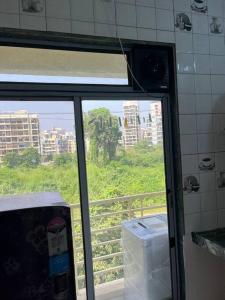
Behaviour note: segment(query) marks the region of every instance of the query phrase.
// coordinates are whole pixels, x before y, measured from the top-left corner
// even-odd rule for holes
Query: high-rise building
[[[151,121],[148,126],[150,128],[151,134],[151,144],[153,145],[162,144],[163,142],[163,137],[162,118],[162,113],[161,102],[159,101],[151,101],[150,104],[150,109]]]
[[[20,153],[26,148],[31,147],[36,148],[40,154],[40,130],[39,119],[37,114],[30,113],[24,110],[21,110],[10,113],[0,113],[0,162],[6,154],[11,152]]]
[[[56,142],[55,138],[52,137],[50,132],[46,130],[41,132],[41,154],[44,156],[48,156],[56,154]]]
[[[123,104],[124,121],[123,134],[123,139],[125,148],[128,148],[134,146],[141,138],[140,116],[139,113],[139,106],[137,101],[124,101]]]
[[[41,152],[43,156],[66,153],[75,153],[76,150],[75,137],[72,133],[68,132],[61,128],[54,128],[51,130],[46,130],[41,133]]]

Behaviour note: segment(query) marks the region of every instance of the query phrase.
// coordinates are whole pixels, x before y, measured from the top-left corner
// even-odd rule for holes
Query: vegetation
[[[140,142],[127,151],[118,143],[121,136],[117,123],[107,109],[97,109],[90,112],[85,118],[85,130],[89,143],[87,159],[88,189],[90,201],[113,198],[124,196],[151,192],[164,191],[165,186],[163,152],[161,146],[154,147],[145,142]],[[5,156],[2,167],[0,167],[0,194],[20,194],[32,192],[58,191],[69,204],[79,204],[79,191],[78,172],[76,155],[62,154],[46,159],[47,163],[41,163],[39,154],[33,149],[27,149],[20,155],[10,153]],[[116,201],[112,204],[107,205],[96,205],[90,207],[92,229],[105,229],[119,225],[128,218],[140,216],[136,211],[142,205],[146,207],[165,204],[165,196],[156,196],[152,198],[147,197],[141,200],[135,200],[131,207],[126,201],[122,202]],[[121,231],[117,226],[115,230],[98,232],[92,235],[93,249],[93,256],[97,257],[115,253],[122,251],[120,242],[107,243],[107,241],[120,239]],[[80,218],[80,211],[79,206],[74,209],[75,238],[76,256],[77,261],[83,260]],[[122,265],[122,256],[113,256],[102,260],[94,262],[94,270],[99,271]],[[117,270],[110,273],[96,277],[96,283],[105,282],[123,277],[123,270]],[[78,267],[78,274],[83,276],[84,270],[82,262]],[[113,216],[109,214],[102,217],[106,213],[117,212]],[[79,287],[83,287],[84,281],[80,280]]]
[[[8,167],[11,168],[22,166],[29,168],[33,168],[38,166],[39,165],[41,161],[41,157],[37,150],[33,148],[26,148],[21,154],[13,153],[14,152],[6,154],[3,159],[3,164]]]
[[[89,111],[84,120],[85,126],[86,136],[90,142],[90,152],[89,150],[90,159],[95,162],[99,162],[101,159],[104,163],[115,159],[117,146],[120,138],[121,138],[121,131],[120,133],[117,117],[113,116],[108,109],[104,108],[100,108]]]
[[[142,159],[140,153],[134,149],[120,154],[117,159],[110,162],[106,165],[100,165],[96,164],[91,161],[87,161],[88,184],[89,196],[91,201],[127,195],[164,190],[164,168],[161,147],[152,148]],[[57,158],[56,156],[54,162],[48,165],[36,164],[31,160],[31,165],[22,163],[15,166],[14,161],[14,155],[12,160],[7,159],[7,163],[0,168],[0,194],[20,194],[32,192],[49,191],[59,191],[64,199],[70,203],[78,203],[79,199],[79,190],[77,168],[76,161],[70,156],[59,155]]]

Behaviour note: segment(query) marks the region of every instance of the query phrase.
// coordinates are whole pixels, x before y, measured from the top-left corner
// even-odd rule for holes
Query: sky
[[[39,117],[41,130],[48,130],[54,127],[59,127],[64,129],[68,131],[74,131],[74,113],[73,102],[65,101],[14,101],[6,101],[2,100],[4,101],[0,101],[0,113],[11,112],[11,113],[18,110],[25,110],[31,113],[36,113]],[[123,115],[123,102],[125,100],[84,100],[82,104],[83,109],[84,113],[96,108],[104,107],[110,110],[112,114],[122,117]],[[141,112],[140,116],[148,116],[149,105],[149,101],[139,101],[139,108]]]
[[[41,130],[48,130],[54,127],[59,127],[64,129],[68,131],[74,131],[74,112],[73,103],[68,101],[32,101],[32,99],[28,101],[0,101],[0,113],[9,112],[13,112],[19,110],[25,110],[31,113],[37,113],[39,117]],[[123,99],[119,100],[84,100],[82,104],[83,110],[85,113],[92,109],[103,107],[107,108],[115,115],[122,117],[123,115],[123,101],[127,99]],[[53,79],[55,80],[56,76],[36,76],[24,75],[22,76],[5,74],[0,74],[0,81],[4,80],[7,81],[22,81],[33,82],[41,80],[41,82],[48,82]],[[148,115],[149,101],[139,101],[139,105],[140,111],[144,111],[140,116]],[[101,78],[95,79],[105,83],[117,83],[124,84],[123,80],[119,79]],[[58,76],[58,82],[68,82],[68,78]],[[74,78],[70,77],[70,82],[76,83],[79,82],[79,78]],[[86,78],[88,83],[93,83],[93,78]]]

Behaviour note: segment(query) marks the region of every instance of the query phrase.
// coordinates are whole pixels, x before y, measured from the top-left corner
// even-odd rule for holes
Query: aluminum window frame
[[[0,100],[9,101],[32,101],[44,101],[73,101],[74,105],[75,121],[76,127],[78,164],[85,168],[83,173],[79,171],[80,167],[78,166],[80,190],[80,199],[82,218],[82,224],[90,224],[88,196],[87,191],[87,181],[86,166],[83,135],[83,124],[81,106],[83,100],[119,100],[123,99],[130,100],[147,100],[156,99],[162,101],[164,141],[166,188],[169,223],[171,266],[173,279],[172,283],[174,300],[183,300],[184,290],[183,275],[183,266],[181,262],[182,257],[181,234],[183,225],[178,222],[177,216],[180,212],[176,204],[178,197],[180,201],[179,189],[181,188],[179,175],[181,168],[181,162],[177,161],[180,150],[178,144],[173,144],[174,139],[178,138],[179,126],[176,121],[177,117],[176,115],[177,111],[176,82],[174,74],[174,82],[172,91],[168,94],[162,93],[149,93],[145,94],[140,91],[134,91],[131,86],[99,85],[58,84],[24,83],[0,83]],[[101,39],[98,46],[93,46],[88,43],[78,43],[61,41],[41,40],[34,37],[32,40],[22,37],[6,37],[3,35],[0,39],[0,45],[54,49],[61,49],[71,51],[78,49],[92,51],[103,49],[108,52],[115,51],[119,51],[118,45],[116,45],[115,40],[110,40],[110,47],[105,39]],[[85,264],[87,300],[95,300],[94,292],[91,238],[90,227],[85,229],[83,225],[83,236]],[[126,51],[130,51],[134,42],[137,44],[137,41],[124,42]],[[175,53],[174,45],[170,45],[172,53]],[[147,43],[150,47],[154,43]]]

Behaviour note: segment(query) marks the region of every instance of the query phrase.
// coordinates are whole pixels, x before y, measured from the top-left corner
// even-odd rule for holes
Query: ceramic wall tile
[[[177,11],[191,11],[191,4],[190,0],[174,0],[174,10]]]
[[[218,227],[220,228],[224,228],[225,226],[225,209],[223,209],[219,211],[218,214]]]
[[[194,231],[201,231],[201,217],[200,213],[196,213],[194,214],[189,214],[185,215],[185,233],[188,234]]]
[[[133,0],[117,0],[117,3],[124,3],[128,4],[135,5],[135,2],[137,1]]]
[[[198,134],[197,138],[198,148],[198,153],[204,153],[215,152],[215,138],[214,134],[210,133],[206,133],[208,134]]]
[[[156,8],[158,8],[168,10],[173,10],[173,0],[156,0]]]
[[[131,5],[123,3],[117,3],[116,8],[116,19],[117,25],[127,26],[131,26],[135,27],[137,26],[136,17],[136,10],[134,5]]]
[[[19,0],[1,0],[0,3],[0,13],[7,13],[18,14],[19,12]]]
[[[181,135],[180,138],[181,148],[181,152],[183,155],[188,154],[196,154],[197,152],[197,136],[195,135]]]
[[[217,199],[217,203],[218,209],[225,209],[225,190],[221,190],[217,191],[216,195]]]
[[[183,174],[190,174],[197,173],[199,171],[198,166],[198,156],[196,155],[182,155],[182,170]]]
[[[193,51],[194,53],[205,54],[209,54],[209,39],[208,35],[200,34],[193,34]]]
[[[203,154],[198,154],[198,168],[199,172],[215,172],[217,169],[217,164],[215,160],[215,153],[205,153]]]
[[[189,34],[185,32],[180,31],[175,33],[176,47],[176,49],[177,53],[181,53],[179,52],[186,53],[192,53],[193,51],[193,42],[192,35]]]
[[[139,5],[142,6],[146,6],[155,7],[156,5],[156,1],[158,0],[136,0],[136,5],[139,6]]]
[[[212,112],[215,113],[219,113],[217,114],[224,113],[225,113],[225,95],[223,94],[213,94],[212,97]]]
[[[217,209],[217,200],[216,193],[214,192],[205,192],[207,193],[202,193],[200,194],[201,202],[201,210],[202,212],[211,211],[216,211]]]
[[[158,42],[171,43],[175,43],[175,36],[174,32],[161,30],[157,30],[157,40]]]
[[[197,94],[196,97],[196,113],[211,113],[212,111],[212,98],[211,94]]]
[[[178,77],[178,92],[182,94],[193,94],[195,91],[195,85],[194,76],[191,74],[180,74]]]
[[[206,14],[208,13],[208,9],[207,0],[191,0],[191,9],[193,14]]]
[[[58,32],[71,33],[71,20],[65,19],[51,18],[47,18],[47,31]]]
[[[199,114],[201,115],[197,115],[197,133],[213,133],[215,131],[214,124],[214,119],[212,114]]]
[[[137,29],[133,27],[117,26],[117,37],[129,39],[137,39]]]
[[[157,39],[157,37],[156,30],[154,30],[143,28],[137,28],[138,40],[151,41],[156,41]]]
[[[201,209],[201,203],[200,194],[191,194],[189,195],[185,195],[184,198],[184,214],[190,214],[199,213]]]
[[[208,34],[209,32],[208,19],[207,15],[201,14],[193,14],[192,16],[193,32],[193,33],[198,34]]]
[[[175,27],[176,31],[181,32],[185,32],[191,34],[192,34],[192,30],[193,26],[192,22],[192,18],[191,14],[190,14],[186,12],[175,12]]]
[[[214,16],[208,16],[209,32],[210,35],[223,35],[224,33],[224,20],[225,19]]]
[[[98,36],[112,37],[116,37],[117,35],[116,25],[111,24],[95,23],[95,35]]]
[[[60,18],[66,19],[70,19],[71,17],[71,11],[70,0],[62,0],[64,1],[58,0],[46,0],[46,13],[47,17]]]
[[[115,15],[116,17],[115,8],[115,3],[114,1],[110,1],[94,0],[94,16],[95,22],[99,23],[114,24],[116,23],[116,20]]]
[[[174,31],[174,16],[173,11],[162,9],[156,9],[156,24],[157,30],[163,30]]]
[[[209,212],[205,212],[201,213],[201,226],[203,231],[207,230],[211,230],[217,228],[218,224],[218,222],[217,211],[211,211]]]
[[[218,152],[225,151],[225,133],[223,132],[215,134],[215,150]]]
[[[75,1],[71,1],[71,16],[73,20],[82,21],[86,21],[93,22],[94,20],[94,0],[77,0]]]
[[[215,55],[224,55],[225,53],[225,47],[224,38],[223,36],[211,35],[209,36],[210,42],[210,54]]]
[[[223,17],[224,15],[224,0],[207,0],[208,8],[208,14],[211,16]]]
[[[182,114],[194,114],[196,111],[196,95],[192,94],[179,94],[178,99],[179,97],[179,113]]]
[[[146,28],[156,29],[156,12],[155,8],[148,7],[144,6],[137,6],[137,27],[141,27]]]
[[[212,94],[224,94],[225,92],[225,84],[224,86],[225,75],[211,75],[212,92]],[[223,110],[225,110],[222,107],[220,108]],[[221,103],[222,104],[225,102]]]
[[[205,75],[197,74],[199,75],[195,75],[195,89],[197,94],[210,94],[211,92],[211,80],[210,75]]]
[[[46,31],[46,19],[43,17],[39,17],[28,15],[21,15],[20,18],[20,28],[25,29],[31,30]]]
[[[220,56],[216,55],[218,56],[211,55],[210,58],[211,70],[211,74],[214,74],[225,75],[225,56]]]
[[[209,172],[205,173],[200,173],[200,184],[201,192],[215,192],[216,188],[216,174],[213,172]]]
[[[209,55],[195,54],[194,57],[195,72],[198,74],[210,74],[210,57]]]
[[[178,53],[177,56],[177,69],[178,73],[194,73],[194,58],[192,54],[182,53]]]
[[[216,153],[215,156],[215,162],[217,167],[217,171],[219,172],[221,171],[225,171],[225,152],[218,152],[220,153]]]
[[[78,33],[88,35],[94,35],[94,23],[89,22],[73,21],[72,22],[72,33]]]
[[[40,16],[45,17],[46,15],[46,10],[47,0],[19,0],[20,15],[21,14],[35,16]]]
[[[217,133],[222,135],[225,134],[225,114],[223,114],[222,112],[218,114],[214,114],[215,131]]]
[[[180,120],[179,124],[180,128],[180,133],[183,134],[195,134],[196,132],[196,116],[194,115],[180,115],[179,120]]]

